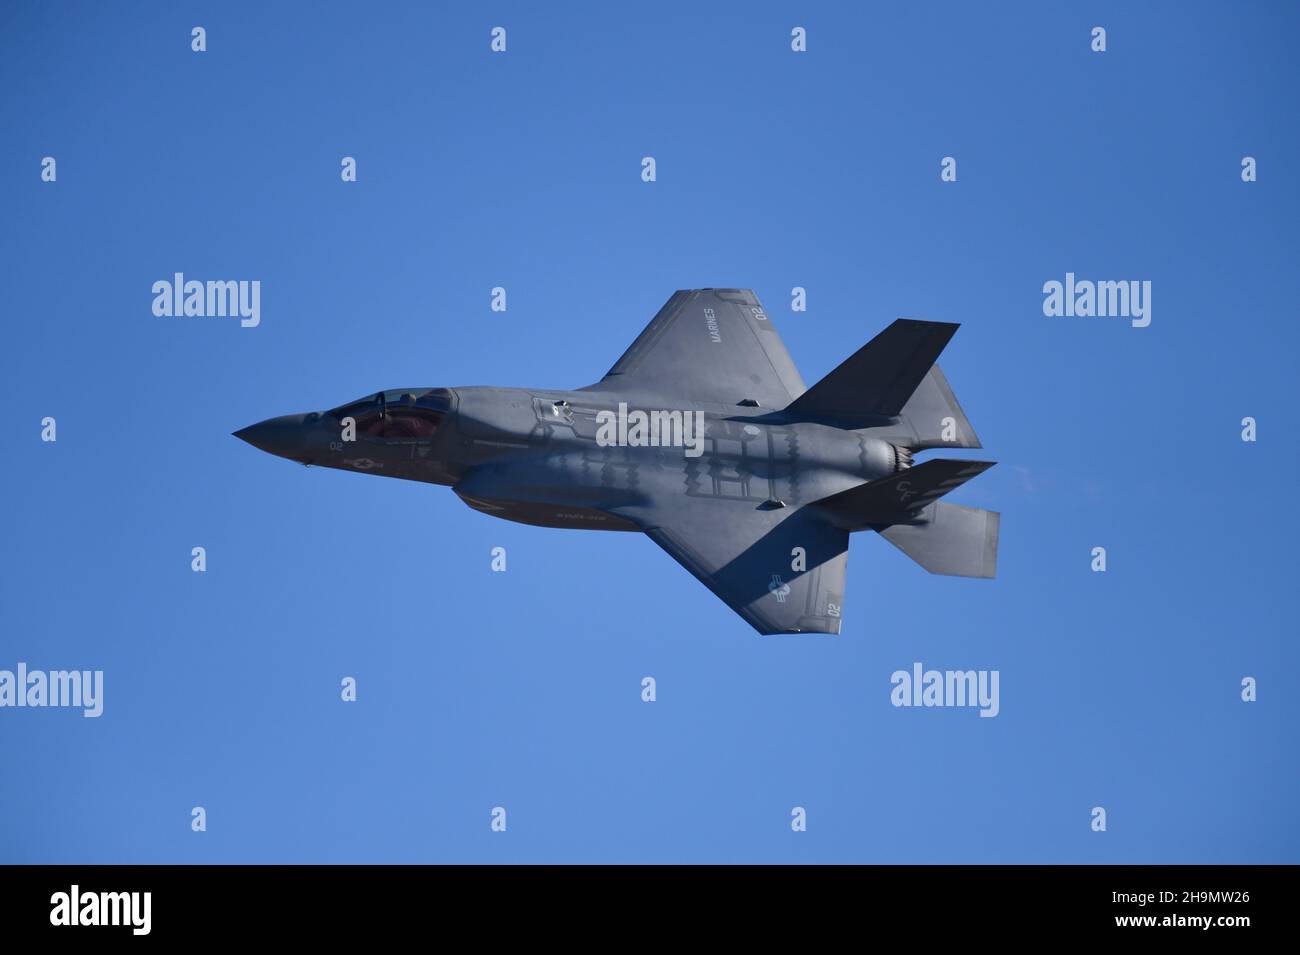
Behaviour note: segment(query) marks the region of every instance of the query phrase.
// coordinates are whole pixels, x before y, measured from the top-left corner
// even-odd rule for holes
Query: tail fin
[[[939,366],[934,364],[901,411],[902,424],[906,431],[889,439],[914,451],[943,447],[978,448],[982,446]]]
[[[926,522],[912,524],[896,524],[879,531],[883,537],[933,574],[981,578],[995,578],[1000,520],[1000,513],[941,502],[937,502],[925,511]]]
[[[806,419],[827,421],[845,427],[861,427],[899,416],[930,373],[936,360],[959,326],[955,324],[899,319],[787,406],[786,411]]]
[[[935,459],[821,499],[812,504],[827,514],[832,523],[849,530],[859,530],[911,522],[918,518],[918,513],[947,493],[993,466],[993,462]]]

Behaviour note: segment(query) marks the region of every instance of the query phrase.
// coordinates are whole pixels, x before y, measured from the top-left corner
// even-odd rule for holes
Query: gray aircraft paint
[[[600,383],[576,390],[479,387],[392,389],[335,410],[270,419],[235,433],[258,448],[302,463],[450,486],[467,505],[497,518],[550,527],[644,532],[761,633],[840,632],[849,534],[873,529],[933,573],[993,577],[999,515],[940,502],[938,498],[988,467],[988,462],[935,460],[912,466],[912,453],[938,447],[976,448],[980,445],[935,359],[957,328],[952,324],[898,320],[814,387],[807,389],[764,309],[748,289],[700,289],[676,292]],[[703,453],[690,457],[682,446],[605,446],[596,439],[602,416],[621,408],[703,413]],[[357,420],[356,440],[342,441],[342,417]]]

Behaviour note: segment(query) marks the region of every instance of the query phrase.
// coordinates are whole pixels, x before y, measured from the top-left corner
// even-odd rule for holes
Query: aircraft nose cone
[[[303,426],[305,415],[287,415],[266,420],[237,431],[233,435],[261,450],[279,456],[291,458],[298,458],[305,449],[305,438]]]

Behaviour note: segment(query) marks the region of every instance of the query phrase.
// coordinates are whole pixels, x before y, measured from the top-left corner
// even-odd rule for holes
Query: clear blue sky
[[[1281,2],[949,5],[713,4],[82,4],[6,3],[0,13],[0,253],[5,264],[0,665],[105,670],[105,712],[0,709],[0,862],[676,861],[809,862],[1297,862],[1296,439],[1297,7]],[[270,415],[330,407],[382,388],[484,384],[574,388],[598,380],[674,289],[704,286],[754,287],[810,383],[899,316],[963,323],[942,364],[996,467],[952,498],[1003,512],[999,578],[991,582],[932,577],[874,535],[853,538],[842,636],[761,637],[641,536],[525,528],[471,512],[447,489],[290,465],[246,446],[229,433]],[[889,674],[913,664],[1001,671],[1001,715],[891,707]],[[262,323],[153,317],[150,285],[174,274],[262,281]],[[1042,283],[1065,275],[1153,282],[1152,323],[1043,316]],[[489,53],[489,28],[508,28],[508,53]],[[359,182],[340,182],[340,157],[357,157]],[[941,157],[958,159],[958,182],[939,182]],[[508,548],[509,571],[489,572],[492,547]],[[1089,51],[1092,26],[1108,28],[1108,52]],[[790,312],[791,287],[808,288],[808,312]],[[1108,548],[1108,572],[1089,571],[1092,547]],[[789,50],[794,25],[808,28],[808,53]],[[339,701],[343,676],[359,680],[357,703]],[[1258,703],[1239,700],[1242,677],[1258,679]],[[57,158],[57,183],[40,182],[41,157]],[[192,806],[207,808],[208,832],[190,832]],[[1239,439],[1245,415],[1259,419],[1258,443]],[[190,52],[192,26],[207,28],[207,53]],[[207,547],[208,572],[190,572],[193,546]],[[496,805],[508,808],[508,832],[488,831]],[[791,807],[807,808],[808,832],[790,831]],[[1091,807],[1107,808],[1108,832],[1090,831]],[[1245,155],[1258,158],[1259,182],[1240,181]],[[658,702],[640,702],[644,675],[658,679]],[[488,309],[496,285],[509,290],[505,315]],[[39,440],[44,416],[57,418],[57,444]],[[657,158],[658,182],[640,181],[644,155]]]

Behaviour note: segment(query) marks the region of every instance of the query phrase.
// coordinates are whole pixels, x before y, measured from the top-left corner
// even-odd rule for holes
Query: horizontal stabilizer
[[[848,530],[858,530],[914,520],[916,513],[957,487],[992,467],[994,462],[942,459],[934,459],[885,477],[815,501],[814,506],[825,512],[833,523]]]
[[[892,324],[786,407],[786,411],[803,419],[829,422],[844,427],[861,427],[876,423],[881,419],[897,417],[930,371],[936,360],[959,326],[955,324],[899,319]]]
[[[1000,520],[1000,513],[941,502],[937,502],[926,510],[923,523],[893,525],[880,531],[880,535],[902,551],[932,574],[980,578],[995,578]]]

